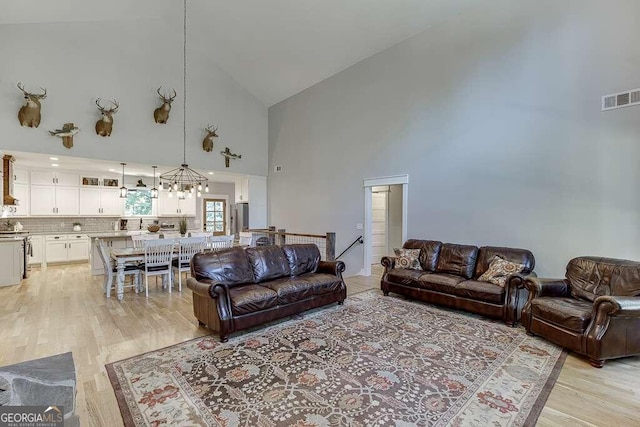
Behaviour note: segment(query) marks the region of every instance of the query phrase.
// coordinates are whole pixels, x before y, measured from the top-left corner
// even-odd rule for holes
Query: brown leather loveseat
[[[395,268],[395,257],[383,257],[381,261],[385,269],[381,282],[381,288],[385,296],[392,292],[423,301],[463,310],[494,318],[502,319],[510,326],[516,326],[520,312],[527,299],[526,291],[523,286],[525,276],[534,274],[535,258],[530,251],[523,249],[485,246],[479,248],[475,246],[444,243],[437,241],[410,239],[403,245],[403,249],[420,249],[420,270],[400,268]],[[488,268],[495,256],[511,262],[524,265],[524,269],[521,273],[508,276],[504,287],[491,283],[477,280]]]
[[[550,279],[528,278],[524,281],[529,293],[528,300],[522,312],[522,322],[528,333],[540,336],[557,344],[589,357],[592,366],[602,367],[606,359],[635,355],[640,355],[640,262],[606,258],[590,257],[577,257],[568,262],[565,279]]]
[[[293,245],[252,247],[244,249],[239,247],[194,255],[191,261],[191,277],[186,284],[193,292],[194,313],[200,324],[218,332],[221,341],[226,342],[230,333],[335,302],[342,304],[346,297],[346,287],[342,277],[346,265],[341,261],[320,261],[320,252],[315,244],[297,244]]]

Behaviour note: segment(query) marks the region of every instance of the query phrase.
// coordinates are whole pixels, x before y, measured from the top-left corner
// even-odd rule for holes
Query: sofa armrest
[[[594,313],[597,317],[602,314],[609,316],[626,317],[640,317],[640,297],[603,296],[595,298],[594,305]]]
[[[329,274],[334,275],[340,277],[346,268],[344,261],[320,261],[317,268],[316,272],[318,273]]]
[[[391,270],[395,268],[395,257],[391,257],[386,256],[381,258],[381,265],[385,267],[385,274],[389,272]]]
[[[187,287],[197,294],[203,297],[215,298],[219,297],[217,293],[213,291],[215,284],[209,281],[205,282],[198,281],[194,278],[190,277],[187,281]]]
[[[527,278],[537,278],[536,272],[531,272],[529,273],[519,273],[513,274],[508,277],[506,281],[506,286],[508,290],[514,291],[517,289],[524,289],[525,287],[524,283]]]
[[[524,286],[529,292],[529,301],[535,298],[542,297],[564,297],[568,295],[569,288],[566,279],[544,279],[531,276],[527,276],[524,282]]]

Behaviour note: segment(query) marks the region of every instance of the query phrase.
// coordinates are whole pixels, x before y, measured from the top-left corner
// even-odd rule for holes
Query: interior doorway
[[[402,246],[407,234],[406,228],[408,183],[408,175],[399,176],[364,179],[365,203],[364,244],[364,267],[361,273],[366,276],[371,276],[371,265],[380,265],[380,259],[384,256],[393,254],[393,248]]]

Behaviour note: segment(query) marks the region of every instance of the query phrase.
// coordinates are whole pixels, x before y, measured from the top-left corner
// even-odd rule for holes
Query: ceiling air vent
[[[281,165],[278,165],[274,166],[274,172],[277,173],[282,172],[283,168],[283,166]]]
[[[629,106],[636,105],[640,105],[640,89],[635,89],[633,90],[627,91],[619,93],[606,95],[602,97],[602,111],[605,111]]]

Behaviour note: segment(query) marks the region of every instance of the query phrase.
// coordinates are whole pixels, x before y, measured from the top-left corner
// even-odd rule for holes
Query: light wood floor
[[[72,350],[78,378],[77,410],[83,426],[121,426],[122,422],[116,400],[104,367],[108,363],[208,334],[207,330],[198,327],[192,312],[191,291],[185,288],[182,293],[175,292],[170,295],[160,287],[151,286],[149,299],[126,290],[124,301],[119,302],[113,297],[108,301],[101,291],[102,277],[92,277],[86,264],[33,269],[30,277],[20,286],[0,288],[0,366],[65,352]],[[592,368],[584,359],[570,355],[539,419],[539,426],[583,425],[588,426],[627,426],[640,425],[640,381],[640,357],[629,358],[608,362],[603,369]],[[375,269],[372,277],[355,277],[347,279],[349,294],[379,287],[380,269]]]

